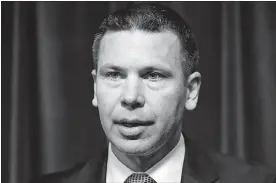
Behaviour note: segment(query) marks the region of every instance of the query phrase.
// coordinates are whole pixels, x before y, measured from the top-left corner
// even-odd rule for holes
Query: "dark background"
[[[80,161],[86,160],[100,153],[100,149],[105,146],[106,141],[98,117],[97,109],[92,107],[91,101],[93,96],[93,80],[90,74],[92,67],[92,50],[93,36],[97,31],[97,27],[107,14],[114,11],[125,7],[129,2],[1,2],[2,8],[2,40],[1,44],[2,84],[2,181],[10,183],[22,183],[42,174],[65,169]],[[188,23],[196,36],[201,58],[199,68],[203,78],[198,108],[194,111],[187,114],[184,120],[184,130],[187,136],[197,142],[214,149],[259,164],[263,164],[276,173],[276,66],[275,62],[276,39],[275,35],[276,27],[276,2],[161,2],[177,11]]]

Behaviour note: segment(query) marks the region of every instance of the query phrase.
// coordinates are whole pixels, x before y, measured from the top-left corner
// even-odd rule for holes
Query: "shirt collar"
[[[162,159],[156,164],[147,171],[145,172],[149,175],[157,182],[161,182],[159,183],[166,182],[179,182],[181,181],[182,169],[184,159],[185,149],[184,138],[182,134],[179,140],[179,141],[175,147]],[[106,182],[109,183],[123,183],[127,178],[130,174],[135,173],[118,160],[118,159],[114,154],[111,149],[111,145],[109,142],[108,154],[107,167]]]

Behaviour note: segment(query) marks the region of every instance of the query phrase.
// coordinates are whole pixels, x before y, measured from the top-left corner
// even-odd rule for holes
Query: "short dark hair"
[[[100,32],[95,35],[94,41],[92,49],[93,53],[93,58],[94,68],[97,69],[98,57],[98,52],[100,47],[100,43],[103,37],[107,31],[135,30],[140,30],[148,32],[160,32],[168,30],[176,34],[179,38],[182,46],[182,50],[184,75],[187,76],[194,72],[195,72],[199,58],[199,54],[196,45],[195,41],[194,36],[191,29],[183,19],[174,11],[167,7],[160,4],[148,3],[139,3],[135,4],[131,4],[128,8],[114,12],[104,19],[99,28]]]

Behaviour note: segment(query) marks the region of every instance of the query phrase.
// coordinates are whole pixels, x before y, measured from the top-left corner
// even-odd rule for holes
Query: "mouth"
[[[152,121],[145,121],[134,119],[136,120],[122,119],[120,120],[115,120],[114,123],[115,124],[130,128],[134,127],[145,126],[150,126],[154,124],[154,122]]]
[[[119,133],[124,139],[131,140],[135,140],[140,139],[145,132],[150,128],[150,126],[154,124],[154,122],[152,121],[142,120],[136,119],[132,120],[128,119],[121,119],[119,120],[115,120],[114,123],[116,126]]]

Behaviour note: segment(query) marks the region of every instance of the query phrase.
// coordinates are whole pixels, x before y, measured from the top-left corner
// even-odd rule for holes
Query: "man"
[[[101,32],[96,35],[93,47],[93,54],[94,68],[92,72],[94,80],[94,97],[91,103],[99,109],[100,120],[104,131],[109,141],[109,147],[100,161],[94,160],[80,164],[69,170],[44,176],[36,182],[69,183],[109,182],[128,183],[180,182],[187,183],[271,183],[276,180],[274,176],[262,167],[254,167],[234,158],[203,150],[199,145],[193,143],[182,134],[182,120],[186,110],[194,110],[197,104],[201,81],[201,74],[195,70],[199,57],[191,29],[179,15],[173,11],[160,5],[141,3],[132,6],[127,9],[113,13],[106,18],[100,26]]]

